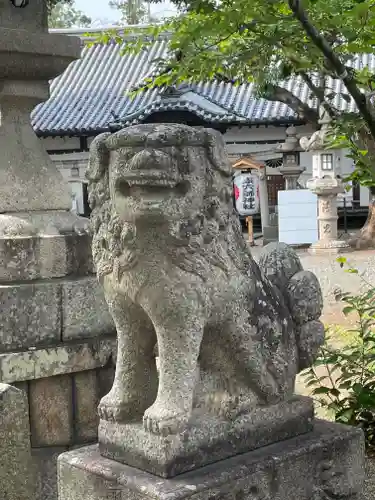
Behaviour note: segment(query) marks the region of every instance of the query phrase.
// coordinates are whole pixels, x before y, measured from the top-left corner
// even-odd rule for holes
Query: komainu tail
[[[263,273],[280,291],[286,302],[295,325],[299,364],[298,365],[298,372],[310,366],[316,358],[320,347],[324,342],[324,325],[319,321],[323,306],[323,299],[320,285],[318,280],[312,272],[303,270],[299,257],[293,249],[284,243],[272,243],[264,247],[259,260],[259,266]]]

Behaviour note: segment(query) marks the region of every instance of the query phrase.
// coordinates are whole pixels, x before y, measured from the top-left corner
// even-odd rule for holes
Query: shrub
[[[326,343],[322,348],[314,365],[303,373],[307,386],[312,388],[312,394],[321,406],[334,416],[334,421],[350,425],[362,427],[365,435],[366,447],[368,454],[375,454],[375,288],[362,277],[367,289],[358,295],[347,293],[341,293],[339,299],[345,303],[343,310],[344,315],[356,314],[356,323],[353,329],[348,330],[352,340],[344,347],[334,347],[330,345],[329,338],[330,329],[328,329],[328,335]],[[358,274],[358,270],[350,266],[344,257],[337,259],[341,267],[346,267],[345,271],[349,273]],[[322,370],[316,369],[323,366]]]

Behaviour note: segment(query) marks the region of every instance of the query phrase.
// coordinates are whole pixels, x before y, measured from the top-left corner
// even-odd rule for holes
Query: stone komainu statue
[[[324,327],[318,320],[323,305],[319,283],[312,273],[304,271],[295,252],[285,244],[272,244],[264,248],[258,268],[243,237],[237,217],[233,211],[231,169],[221,135],[215,131],[172,124],[148,124],[128,128],[113,134],[101,134],[92,143],[87,175],[89,182],[89,201],[92,208],[93,254],[99,278],[118,331],[118,353],[115,380],[111,391],[99,404],[100,419],[126,423],[142,417],[146,430],[164,435],[177,432],[187,423],[194,409],[217,412],[224,418],[234,419],[241,413],[259,405],[269,405],[288,399],[293,393],[296,373],[312,363],[324,338]],[[156,372],[155,345],[159,352],[159,377]]]

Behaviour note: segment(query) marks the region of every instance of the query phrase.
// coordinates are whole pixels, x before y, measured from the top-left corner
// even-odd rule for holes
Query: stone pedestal
[[[295,396],[291,400],[267,407],[254,408],[251,413],[246,413],[233,421],[205,414],[201,415],[198,410],[193,415],[190,424],[183,433],[164,437],[144,430],[142,423],[119,424],[101,420],[98,431],[100,452],[104,456],[162,477],[172,477],[224,459],[308,432],[312,429],[312,424],[314,411],[312,401],[308,398]]]
[[[36,491],[35,470],[32,464],[29,431],[27,396],[22,391],[8,385],[0,384],[0,487],[1,489],[0,498],[8,500],[36,500]]]
[[[272,242],[277,242],[278,240],[279,235],[278,220],[278,213],[274,213],[269,215],[269,225],[263,227],[263,246],[264,246]]]
[[[347,241],[338,239],[338,235],[337,222],[338,218],[337,211],[337,194],[344,192],[344,188],[339,180],[332,178],[324,179],[312,179],[307,182],[308,189],[317,194],[318,200],[318,220],[319,240],[310,247],[309,251],[313,254],[325,253],[334,254],[351,251]]]
[[[305,169],[304,168],[297,165],[293,167],[288,166],[284,166],[280,168],[280,173],[284,176],[285,180],[285,190],[294,190],[298,189],[298,180],[301,174]]]
[[[63,454],[59,457],[58,468],[59,500],[147,500],[187,499],[202,500],[214,499],[227,500],[318,500],[333,499],[359,500],[364,477],[364,445],[362,431],[353,428],[317,420],[312,431],[307,434],[224,460],[180,475],[172,479],[164,479],[151,474],[108,459],[101,456],[97,446],[88,447]]]

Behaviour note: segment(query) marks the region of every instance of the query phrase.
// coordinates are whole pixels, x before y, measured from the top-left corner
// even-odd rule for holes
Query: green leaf
[[[340,392],[337,388],[332,388],[330,392],[331,395],[335,397],[339,397],[341,393]]]
[[[356,309],[352,306],[348,306],[344,307],[342,311],[345,316],[346,316],[353,312]]]
[[[327,395],[331,393],[332,388],[322,386],[315,389],[312,393],[314,395]]]
[[[357,274],[359,273],[357,269],[349,268],[350,269],[346,269],[345,272],[352,274]]]
[[[339,384],[339,389],[347,390],[347,389],[351,388],[352,384],[352,382],[348,380],[349,381],[344,382]]]
[[[336,417],[336,421],[344,423],[347,423],[352,420],[354,414],[354,410],[352,409],[345,409],[337,414]]]
[[[341,264],[346,264],[347,262],[347,258],[345,257],[341,257],[343,256],[339,257],[336,259],[336,263],[337,262]]]

